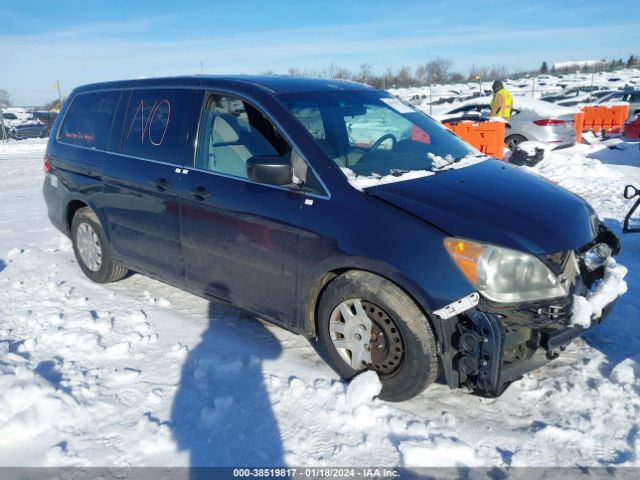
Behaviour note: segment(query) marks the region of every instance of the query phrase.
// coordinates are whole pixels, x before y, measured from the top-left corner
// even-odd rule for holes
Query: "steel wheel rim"
[[[510,139],[507,145],[508,149],[513,151],[523,140],[518,137],[515,137]]]
[[[91,271],[95,272],[99,270],[102,264],[102,251],[100,239],[92,226],[87,223],[81,223],[78,227],[76,233],[76,243],[79,255],[85,266]]]
[[[391,377],[399,370],[403,363],[405,355],[405,344],[401,332],[393,318],[382,308],[374,303],[361,299],[349,299],[335,307],[330,317],[329,326],[330,338],[335,349],[342,359],[356,371],[372,369],[378,372],[381,377]]]

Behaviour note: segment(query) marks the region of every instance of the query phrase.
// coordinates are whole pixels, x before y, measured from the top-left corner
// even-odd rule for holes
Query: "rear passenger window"
[[[187,109],[192,94],[191,90],[165,89],[134,90],[129,103],[124,126],[122,145],[122,152],[128,155],[169,163],[178,163],[180,151],[185,142],[183,131],[183,118]]]
[[[98,149],[105,149],[107,145],[114,112],[116,108],[121,92],[117,91],[109,91],[81,94],[77,95],[70,107],[58,136],[58,140],[75,145]]]

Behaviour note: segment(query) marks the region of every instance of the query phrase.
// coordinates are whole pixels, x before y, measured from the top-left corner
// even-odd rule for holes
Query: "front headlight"
[[[548,299],[567,295],[566,291],[555,274],[539,259],[533,255],[506,248],[455,238],[446,238],[443,244],[454,262],[465,276],[484,297],[495,302],[504,303],[516,303]]]

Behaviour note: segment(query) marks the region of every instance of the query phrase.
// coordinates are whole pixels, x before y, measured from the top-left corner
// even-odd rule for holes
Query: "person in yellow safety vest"
[[[499,80],[493,81],[492,89],[494,94],[490,104],[491,109],[490,116],[494,117],[495,116],[503,118],[507,121],[510,121],[513,104],[511,93],[505,88],[503,83]]]

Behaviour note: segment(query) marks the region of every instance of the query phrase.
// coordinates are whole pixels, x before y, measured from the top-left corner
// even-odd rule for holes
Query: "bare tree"
[[[337,73],[339,69],[338,65],[333,62],[332,61],[328,67],[327,67],[325,71],[325,75],[329,78],[336,78]]]
[[[449,72],[453,64],[452,60],[441,58],[437,58],[432,60],[426,64],[426,69],[427,73],[430,78],[431,83],[446,83],[449,79]]]
[[[486,80],[488,76],[489,71],[488,67],[484,66],[478,66],[473,63],[469,71],[468,80],[472,81],[478,79],[482,80]]]
[[[350,80],[354,77],[350,69],[343,67],[341,67],[337,69],[333,78],[343,80]]]
[[[427,82],[427,72],[425,66],[421,65],[416,68],[414,75],[414,80],[416,84],[417,82],[417,86],[425,85]]]
[[[454,72],[450,74],[449,78],[450,82],[455,83],[459,83],[464,81],[465,79],[464,75],[459,72]]]
[[[57,110],[59,111],[61,107],[60,102],[61,101],[57,98],[41,106],[40,109],[49,111],[52,110]]]
[[[401,67],[397,74],[397,83],[398,87],[407,87],[412,85],[413,81],[411,70],[410,67],[405,65]]]
[[[383,88],[391,88],[396,86],[397,82],[397,76],[391,67],[388,67],[385,72],[383,76]]]
[[[485,65],[479,66],[473,64],[470,69],[468,78],[470,81],[477,80],[478,75],[481,81],[487,81],[501,79],[505,79],[508,73],[508,69],[506,65],[494,65],[490,67]]]
[[[365,83],[369,82],[373,76],[373,68],[371,64],[367,63],[362,63],[360,67],[359,71],[355,78],[358,82]]]
[[[487,79],[494,80],[500,79],[504,79],[507,75],[508,69],[506,65],[502,64],[503,65],[493,65],[490,70],[489,70]]]
[[[12,106],[12,103],[10,95],[6,90],[2,89],[0,89],[0,106]]]

